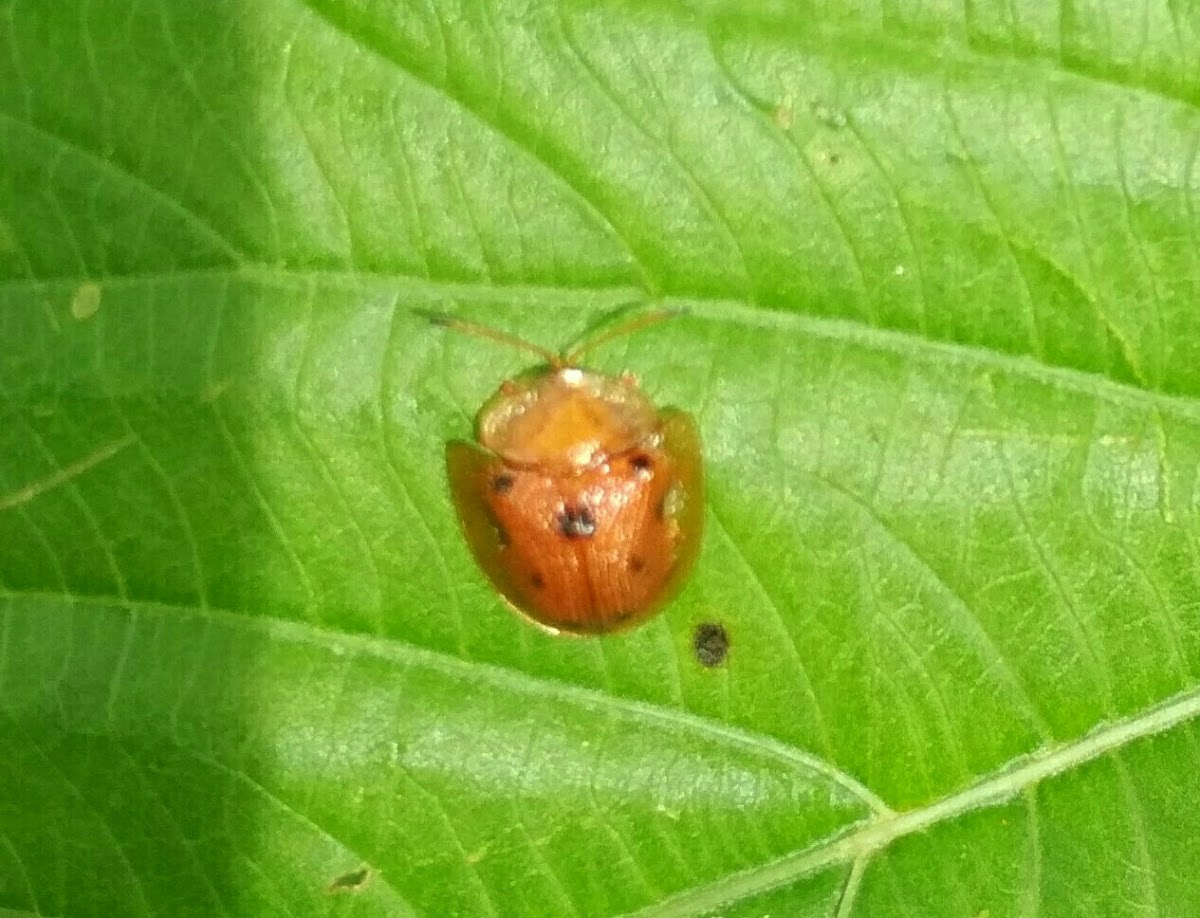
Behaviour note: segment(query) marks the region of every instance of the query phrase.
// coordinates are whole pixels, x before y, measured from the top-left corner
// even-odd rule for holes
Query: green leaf
[[[1200,398],[1200,18],[1184,4],[884,3],[481,2],[0,0],[0,911],[56,916],[364,915],[1123,915],[1200,913],[1200,817],[1194,804],[1200,749]],[[695,576],[662,615],[631,633],[575,641],[542,634],[506,610],[471,562],[445,489],[443,442],[470,435],[474,411],[526,357],[428,325],[413,310],[452,311],[556,348],[622,304],[651,297],[690,313],[588,355],[602,371],[634,370],[655,399],[694,412],[704,434],[710,490],[705,543]],[[706,668],[692,648],[695,628],[715,621],[731,636],[727,660]]]

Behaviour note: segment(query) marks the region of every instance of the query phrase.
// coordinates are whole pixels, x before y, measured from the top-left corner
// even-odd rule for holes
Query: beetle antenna
[[[511,334],[477,323],[429,310],[417,309],[413,312],[428,320],[433,325],[458,331],[466,334],[491,340],[515,348],[531,352],[541,357],[550,365],[557,368],[563,366],[564,358],[548,349]]]
[[[563,353],[560,359],[563,364],[571,365],[584,353],[600,345],[616,338],[636,332],[654,324],[686,314],[687,308],[678,307],[662,309],[634,317],[573,346]]]

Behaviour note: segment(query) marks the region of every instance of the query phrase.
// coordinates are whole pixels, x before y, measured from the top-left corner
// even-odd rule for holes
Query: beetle
[[[662,310],[634,317],[559,353],[496,329],[440,313],[422,313],[434,324],[537,354],[543,362],[502,383],[475,418],[475,442],[457,440],[447,443],[445,456],[450,492],[470,551],[496,590],[519,612],[553,633],[600,634],[630,627],[647,619],[676,593],[692,567],[702,539],[704,519],[704,479],[700,437],[693,416],[676,408],[657,408],[630,374],[613,376],[579,366],[580,356],[598,345],[679,314],[680,310]]]

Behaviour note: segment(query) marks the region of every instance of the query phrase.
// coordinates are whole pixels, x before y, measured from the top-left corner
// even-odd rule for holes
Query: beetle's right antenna
[[[417,309],[413,312],[423,317],[436,326],[452,329],[470,335],[495,341],[508,346],[537,354],[551,366],[556,368],[563,367],[563,360],[561,356],[548,349],[511,334],[477,323],[433,311]]]
[[[561,359],[564,364],[571,365],[584,353],[611,340],[639,331],[654,324],[686,314],[686,308],[664,308],[655,311],[635,316],[578,343],[568,349]]]

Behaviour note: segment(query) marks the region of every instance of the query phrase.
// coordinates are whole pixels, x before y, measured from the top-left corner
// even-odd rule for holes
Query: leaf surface
[[[0,908],[28,915],[1112,915],[1197,913],[1200,615],[1196,468],[1200,455],[1199,18],[1178,4],[888,3],[447,2],[428,5],[342,0],[130,4],[7,0],[0,4],[0,734]],[[451,311],[557,348],[623,304],[650,297],[690,313],[588,355],[602,371],[634,370],[655,400],[693,412],[704,436],[709,486],[706,538],[695,575],[663,615],[631,633],[579,641],[545,636],[506,610],[471,563],[445,490],[443,443],[471,435],[473,413],[525,356],[431,327],[413,310]],[[730,633],[729,658],[712,669],[695,659],[694,630],[714,621]]]

